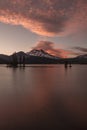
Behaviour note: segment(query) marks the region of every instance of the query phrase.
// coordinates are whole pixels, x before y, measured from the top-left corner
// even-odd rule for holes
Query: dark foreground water
[[[77,130],[83,129],[81,130],[87,129],[87,65],[74,65],[70,68],[65,69],[63,65],[33,65],[35,66],[30,65],[30,66],[23,68],[8,68],[4,66],[0,66],[0,130],[32,130]]]

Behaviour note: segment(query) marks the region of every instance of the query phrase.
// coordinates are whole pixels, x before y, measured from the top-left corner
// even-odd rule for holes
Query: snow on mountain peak
[[[58,59],[58,57],[56,57],[52,55],[51,55],[43,50],[42,49],[38,50],[34,49],[27,53],[28,55],[33,56],[44,57],[54,59]]]

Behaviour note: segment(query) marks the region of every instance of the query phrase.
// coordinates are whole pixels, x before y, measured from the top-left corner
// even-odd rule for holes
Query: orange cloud
[[[0,21],[8,24],[19,25],[23,26],[23,27],[32,31],[40,35],[51,36],[60,35],[64,35],[72,32],[77,30],[83,26],[84,26],[84,22],[86,27],[87,19],[87,2],[84,0],[46,0],[36,0],[38,1],[32,0],[0,0]]]
[[[81,53],[77,53],[73,51],[67,50],[56,48],[55,49],[55,44],[53,42],[45,41],[41,41],[38,43],[37,44],[34,48],[33,46],[33,49],[37,49],[38,50],[42,49],[50,54],[55,56],[64,58],[72,56],[76,56],[80,54]]]

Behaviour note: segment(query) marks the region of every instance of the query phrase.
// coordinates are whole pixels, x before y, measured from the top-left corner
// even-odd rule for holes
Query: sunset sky
[[[9,54],[10,54],[16,51],[23,51],[27,52],[34,48],[39,49],[43,49],[48,52],[54,55],[64,57],[74,57],[81,54],[86,54],[87,52],[87,0],[0,0],[0,53]]]

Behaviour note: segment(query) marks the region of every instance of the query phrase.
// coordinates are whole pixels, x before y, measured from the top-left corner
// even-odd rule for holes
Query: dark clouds
[[[81,53],[77,53],[73,51],[69,50],[59,49],[61,48],[55,48],[55,44],[53,42],[45,41],[41,41],[38,43],[37,44],[34,48],[33,46],[33,49],[38,49],[38,50],[42,49],[47,52],[55,56],[61,57],[66,58],[64,57],[76,56],[80,54]]]
[[[82,28],[87,27],[87,1],[85,0],[0,0],[0,21],[6,23],[12,24],[15,25],[21,25],[26,28],[40,35],[51,36],[60,35],[64,35],[78,30]]]
[[[82,52],[87,53],[87,48],[81,47],[73,47],[74,51],[75,49]]]

